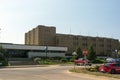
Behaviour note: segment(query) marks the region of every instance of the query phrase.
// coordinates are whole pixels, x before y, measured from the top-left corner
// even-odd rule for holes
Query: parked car
[[[106,61],[109,63],[117,62],[116,61],[116,59],[108,57],[107,59],[106,57]]]
[[[105,60],[109,63],[120,63],[120,58],[110,58],[110,57]]]
[[[99,71],[107,73],[111,73],[112,74],[116,73],[120,73],[120,63],[106,63],[106,64],[99,66]]]
[[[74,64],[77,65],[87,65],[91,66],[92,64],[90,61],[90,60],[82,58],[77,59],[79,60],[74,60]]]

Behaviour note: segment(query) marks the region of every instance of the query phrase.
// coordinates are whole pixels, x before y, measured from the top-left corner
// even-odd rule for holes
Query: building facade
[[[41,57],[65,57],[65,54],[67,50],[67,47],[63,47],[49,46],[38,46],[24,45],[18,44],[4,43],[0,43],[0,47],[1,46],[5,49],[7,50],[8,54],[8,58],[26,58]]]
[[[50,27],[42,26],[44,25],[40,25],[30,31],[26,33],[25,34],[25,44],[28,45],[40,45],[45,46],[43,45],[51,46],[55,46],[55,40],[56,32],[56,28],[51,26]]]
[[[79,35],[65,34],[60,34],[56,33],[56,28],[54,27],[52,27],[40,25],[38,26],[32,30],[26,33],[25,34],[25,44],[28,45],[40,45],[44,46],[46,45],[53,46],[68,47],[68,51],[67,52],[68,54],[72,54],[73,50],[74,52],[79,46],[82,50],[86,48],[87,50],[88,46],[92,45],[94,48],[94,49],[98,56],[99,55],[109,55],[113,52],[111,51],[118,49],[119,41],[118,39],[108,38],[103,37],[99,37],[83,36]]]

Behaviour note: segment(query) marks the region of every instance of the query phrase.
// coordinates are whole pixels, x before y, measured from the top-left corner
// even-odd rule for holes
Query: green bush
[[[40,63],[41,58],[37,57],[32,60],[37,64],[41,64]]]
[[[91,62],[93,63],[106,63],[107,61],[103,59],[96,59]]]
[[[76,59],[72,58],[71,57],[70,62],[74,62],[74,60]]]
[[[0,61],[1,65],[0,66],[9,66],[9,65],[8,61],[7,61],[3,60],[5,61]]]
[[[63,57],[55,56],[57,57],[51,57],[55,60],[61,60],[62,58]]]
[[[67,59],[65,58],[63,58],[59,61],[63,62],[67,62]]]
[[[99,67],[99,66],[96,65],[96,66],[88,68],[87,70],[93,72],[97,72]]]

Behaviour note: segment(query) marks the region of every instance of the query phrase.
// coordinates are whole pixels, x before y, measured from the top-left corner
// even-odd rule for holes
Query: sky
[[[0,42],[7,43],[24,44],[24,34],[30,30],[38,26],[39,25],[54,26],[56,27],[56,31],[57,33],[70,34],[87,36],[91,36],[95,37],[97,36],[102,37],[106,37],[110,38],[119,39],[120,41],[120,0],[0,0]]]

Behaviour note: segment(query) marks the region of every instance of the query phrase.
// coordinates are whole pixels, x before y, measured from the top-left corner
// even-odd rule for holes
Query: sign
[[[75,56],[78,54],[75,52],[73,52],[72,55]]]
[[[87,55],[88,53],[88,52],[85,48],[83,51],[83,55]]]

